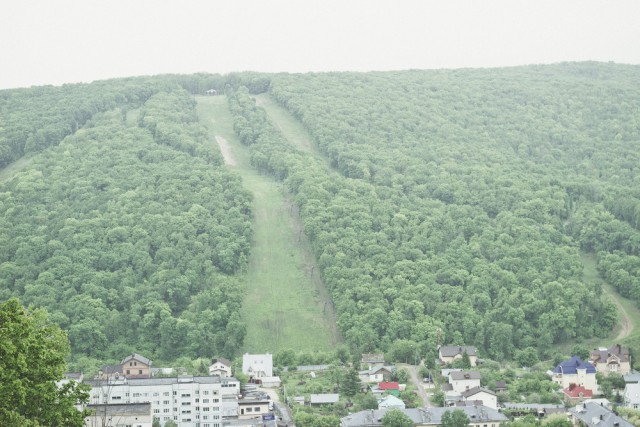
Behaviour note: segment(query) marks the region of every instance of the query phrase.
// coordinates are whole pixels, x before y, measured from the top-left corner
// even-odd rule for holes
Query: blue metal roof
[[[559,374],[577,374],[577,369],[586,369],[586,373],[596,373],[596,369],[591,363],[582,361],[578,356],[574,356],[569,359],[562,362],[556,366],[553,372]]]

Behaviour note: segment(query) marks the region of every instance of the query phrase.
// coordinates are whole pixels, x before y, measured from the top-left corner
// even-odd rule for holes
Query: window
[[[218,415],[214,415],[211,417],[215,420],[221,419],[220,418],[220,416]]]
[[[120,396],[112,396],[112,400],[120,400],[123,398]]]
[[[196,398],[195,401],[197,403],[201,400],[198,398]]]
[[[210,393],[208,392],[210,391],[207,390],[203,391],[204,396],[205,395],[208,395]]]
[[[141,393],[133,393],[133,397],[140,397],[141,395]]]
[[[142,370],[139,370],[139,371],[140,376],[143,372]]]
[[[154,392],[153,395],[155,397],[159,396],[159,392]]]
[[[212,399],[213,404],[214,403],[218,403],[219,401],[219,399],[215,398],[217,399]]]
[[[164,391],[163,396],[170,396],[170,392],[165,392]]]
[[[163,404],[165,405],[169,405],[170,404],[170,400],[163,400]]]
[[[246,408],[246,412],[248,413],[252,412],[252,408],[251,407],[247,407],[249,408]]]
[[[160,413],[160,410],[158,409],[154,409],[154,413]]]
[[[126,370],[126,374],[129,375],[130,374],[130,370]]]
[[[169,413],[170,411],[170,409],[168,408],[164,408],[163,411],[163,413]]]
[[[204,399],[203,398],[202,403],[209,403],[209,399]]]
[[[209,407],[203,407],[203,412],[208,412],[210,410]]]
[[[254,412],[260,412],[260,407],[254,407]],[[485,425],[484,427],[486,427]]]
[[[190,406],[191,404],[191,402],[182,402],[182,406]]]

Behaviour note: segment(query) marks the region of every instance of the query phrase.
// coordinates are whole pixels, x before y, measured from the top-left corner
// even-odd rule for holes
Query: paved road
[[[290,411],[289,407],[285,404],[280,402],[280,398],[276,389],[270,388],[265,388],[259,387],[259,391],[260,390],[268,394],[274,406],[274,411],[279,422],[283,423],[290,427],[294,426],[294,424]]]

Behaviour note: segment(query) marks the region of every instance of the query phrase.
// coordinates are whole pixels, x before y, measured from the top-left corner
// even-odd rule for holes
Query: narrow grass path
[[[248,327],[243,350],[249,352],[275,352],[285,349],[310,351],[331,349],[341,340],[336,330],[335,318],[325,290],[317,279],[318,273],[309,247],[299,230],[295,209],[283,193],[282,186],[270,177],[258,174],[249,161],[249,150],[241,144],[233,131],[233,121],[224,96],[210,97],[197,97],[199,121],[209,129],[211,145],[224,139],[226,148],[236,164],[228,165],[242,176],[244,187],[254,194],[254,241],[246,275],[246,295],[243,305],[243,315]]]
[[[638,328],[640,324],[640,310],[633,301],[622,296],[609,284],[602,279],[596,268],[596,261],[594,255],[581,252],[581,256],[584,268],[583,273],[583,277],[586,282],[593,283],[597,283],[601,285],[604,293],[608,296],[617,307],[620,319],[618,324],[604,344],[610,345],[630,340],[636,338],[640,335]]]
[[[256,96],[256,101],[258,105],[265,109],[267,115],[270,120],[285,137],[288,141],[298,149],[315,157],[323,161],[329,165],[329,161],[327,157],[323,155],[313,141],[311,137],[302,124],[284,108],[279,105],[271,98],[269,94],[265,93]]]

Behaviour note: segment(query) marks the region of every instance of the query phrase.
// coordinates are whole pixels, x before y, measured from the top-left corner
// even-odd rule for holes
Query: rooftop
[[[554,374],[561,374],[565,375],[572,374],[577,374],[577,370],[586,370],[586,373],[591,374],[591,373],[595,374],[596,370],[594,366],[589,362],[585,362],[577,356],[574,356],[569,359],[564,361],[557,365],[553,371]]]
[[[462,355],[465,351],[470,356],[476,356],[476,348],[472,346],[441,346],[439,350],[441,356],[446,357],[454,357],[458,355]]]
[[[413,420],[414,424],[423,425],[440,425],[442,416],[445,412],[454,410],[451,408],[433,407],[425,408],[399,409]],[[387,411],[392,409],[381,409],[379,410],[370,410],[357,412],[341,419],[341,426],[346,427],[377,426],[382,426],[382,418]],[[505,415],[494,409],[481,405],[476,405],[472,406],[463,406],[455,408],[465,412],[471,423],[505,422],[509,420]]]
[[[480,380],[481,376],[479,372],[475,371],[454,371],[450,373],[450,378],[453,380]]]

